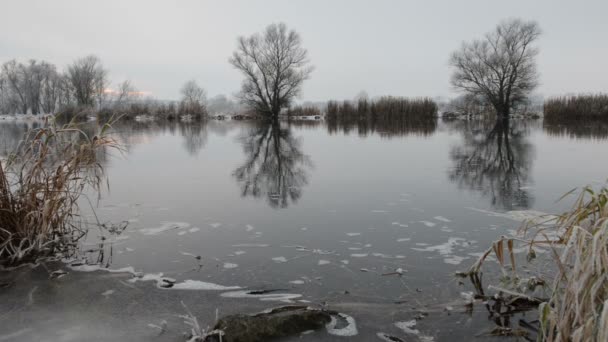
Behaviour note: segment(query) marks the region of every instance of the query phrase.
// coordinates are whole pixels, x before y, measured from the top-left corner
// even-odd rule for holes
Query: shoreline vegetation
[[[89,223],[80,215],[79,201],[88,189],[99,194],[102,184],[106,181],[101,161],[109,148],[119,149],[118,143],[106,134],[111,124],[103,125],[95,135],[89,135],[72,123],[61,126],[47,119],[46,123],[39,128],[30,129],[16,151],[0,162],[0,265],[13,265],[34,261],[41,257],[52,256],[58,253],[68,253],[76,247],[77,241],[86,235]]]
[[[502,237],[494,242],[467,271],[456,273],[460,277],[468,277],[476,290],[474,298],[492,303],[490,311],[500,315],[502,309],[524,311],[537,308],[539,312],[538,324],[520,323],[525,329],[498,326],[491,334],[498,336],[519,336],[534,331],[539,341],[608,341],[608,186],[597,190],[585,186],[570,210],[558,216],[547,215],[525,222],[514,237]],[[493,282],[498,284],[485,287],[482,283],[482,268],[491,257],[496,260],[502,276]],[[545,274],[535,274],[529,271],[534,263],[540,265]],[[526,260],[522,261],[518,256],[518,251],[526,252]],[[564,195],[562,199],[576,192],[572,190]]]

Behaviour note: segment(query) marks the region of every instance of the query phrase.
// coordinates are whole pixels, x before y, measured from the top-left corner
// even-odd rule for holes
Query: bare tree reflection
[[[239,139],[242,144],[246,157],[245,162],[232,173],[241,189],[242,196],[250,196],[256,198],[265,198],[270,206],[274,208],[285,208],[298,201],[302,194],[302,189],[308,182],[308,172],[312,165],[310,158],[301,151],[301,141],[293,136],[289,128],[282,127],[278,121],[275,120],[269,123],[260,124],[244,133]]]
[[[518,209],[527,209],[532,205],[533,199],[524,186],[528,183],[532,160],[533,147],[527,140],[528,128],[525,122],[511,122],[507,120],[497,119],[492,127],[486,122],[464,122],[462,143],[453,147],[450,154],[454,166],[449,172],[449,179],[463,188],[480,191],[484,197],[489,197],[493,207],[509,210]]]

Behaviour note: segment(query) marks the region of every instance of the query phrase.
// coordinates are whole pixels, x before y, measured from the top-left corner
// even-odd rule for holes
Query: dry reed
[[[549,218],[541,224],[526,224],[519,230],[524,238],[502,238],[494,243],[465,274],[475,280],[488,256],[492,255],[496,257],[504,275],[503,279],[509,279],[510,288],[491,287],[501,292],[516,297],[539,303],[540,321],[540,329],[538,337],[539,341],[581,341],[608,341],[608,187],[597,191],[586,186],[575,202],[571,210],[555,218]],[[555,271],[549,299],[542,300],[524,293],[521,288],[516,286],[521,279],[516,272],[515,247],[526,247],[528,252],[528,261],[534,259],[539,248],[548,249],[553,270]]]
[[[26,135],[16,151],[0,163],[0,264],[12,264],[33,260],[40,256],[49,255],[74,246],[75,241],[86,233],[79,212],[79,200],[89,188],[98,193],[105,178],[99,155],[106,152],[105,147],[119,147],[106,133],[110,125],[104,125],[96,135],[89,135],[72,123],[59,127],[53,122],[47,122],[43,127],[30,130]]]

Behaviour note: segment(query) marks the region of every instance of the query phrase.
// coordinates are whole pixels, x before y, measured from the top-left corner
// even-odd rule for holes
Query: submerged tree
[[[301,197],[303,187],[308,183],[307,176],[307,171],[312,165],[309,157],[302,152],[299,140],[294,137],[290,129],[282,127],[276,119],[272,123],[262,124],[246,133],[241,139],[246,156],[246,160],[244,164],[236,169],[233,174],[241,188],[242,196],[266,197],[270,206],[274,208],[279,207],[283,208],[296,201]]]
[[[451,56],[450,64],[455,70],[452,76],[451,83],[457,89],[475,96],[480,96],[486,101],[493,106],[499,118],[508,118],[513,108],[526,102],[528,95],[538,84],[538,74],[536,66],[536,57],[539,51],[534,45],[540,34],[540,28],[536,22],[513,19],[500,23],[494,31],[486,34],[484,38],[468,43],[463,43],[462,47]]]
[[[262,35],[256,34],[249,37],[239,37],[237,49],[229,61],[234,67],[242,72],[245,77],[240,94],[241,101],[252,109],[268,116],[277,117],[282,109],[289,107],[292,100],[300,94],[303,82],[308,79],[313,69],[309,64],[307,50],[302,47],[300,35],[293,30],[289,31],[284,23],[269,25]]]

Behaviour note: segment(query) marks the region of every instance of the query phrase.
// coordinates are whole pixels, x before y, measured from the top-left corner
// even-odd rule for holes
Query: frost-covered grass
[[[98,191],[104,178],[103,168],[99,160],[103,148],[119,146],[104,133],[110,125],[105,125],[96,135],[89,135],[72,123],[61,127],[47,121],[43,127],[30,130],[14,153],[0,163],[0,263],[12,264],[33,259],[43,254],[48,254],[73,245],[73,241],[84,234],[78,208],[78,200],[86,189],[91,188]]]
[[[546,341],[608,341],[608,187],[595,191],[587,186],[575,202],[571,210],[555,218],[549,218],[553,223],[549,225],[539,221],[533,225],[525,225],[520,231],[522,238],[511,238],[503,237],[495,242],[466,273],[473,278],[479,273],[484,262],[490,254],[494,255],[503,271],[502,286],[492,288],[510,296],[540,302],[541,300],[525,293],[532,279],[536,284],[551,283],[549,289],[550,297],[539,305],[540,325],[539,339]],[[545,281],[540,278],[532,277],[525,279],[517,274],[515,251],[517,245],[527,248],[529,262],[535,258],[539,249],[549,250],[551,266],[554,271],[552,282]]]

